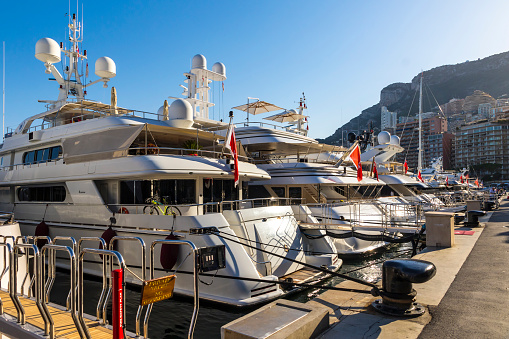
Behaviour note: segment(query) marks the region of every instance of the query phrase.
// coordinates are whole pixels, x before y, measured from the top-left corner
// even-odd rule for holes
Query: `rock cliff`
[[[432,93],[440,105],[444,104],[455,98],[464,98],[472,95],[476,89],[489,94],[493,99],[509,93],[509,51],[485,58],[473,61],[469,61],[453,65],[440,66],[424,72],[424,93]],[[387,86],[381,90],[379,103],[363,110],[359,116],[355,117],[344,125],[339,127],[331,136],[318,140],[331,144],[341,143],[341,129],[354,132],[365,129],[371,120],[375,126],[380,126],[380,106],[386,106],[390,111],[397,112],[398,116],[402,115],[406,116],[410,110],[411,114],[417,113],[418,109],[417,98],[412,106],[412,101],[419,86],[420,74],[417,74],[410,83],[395,83]],[[436,105],[435,99],[424,100],[424,111],[432,110]]]

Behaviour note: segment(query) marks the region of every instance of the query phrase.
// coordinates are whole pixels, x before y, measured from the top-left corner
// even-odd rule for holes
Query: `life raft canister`
[[[36,227],[34,236],[35,234],[36,238],[38,236],[49,236],[49,228],[47,224],[43,221],[41,221]],[[45,239],[38,239],[36,243],[37,246],[40,250],[46,243],[47,245],[47,240]]]
[[[163,244],[161,250],[160,259],[160,263],[162,267],[166,270],[171,270],[177,262],[179,254],[179,244]],[[173,234],[170,234],[164,239],[169,240],[176,240],[180,238]]]

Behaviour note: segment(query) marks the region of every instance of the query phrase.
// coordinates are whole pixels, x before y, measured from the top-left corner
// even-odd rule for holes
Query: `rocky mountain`
[[[464,98],[472,95],[477,89],[497,98],[509,92],[509,52],[505,52],[474,61],[469,61],[453,65],[440,66],[424,72],[424,80],[423,93],[430,96],[429,100],[423,100],[423,108],[424,112],[433,110],[437,106],[432,94],[441,106],[454,98]],[[319,141],[331,144],[340,143],[342,130],[357,132],[366,128],[370,121],[376,127],[380,128],[380,118],[381,106],[386,106],[390,111],[398,113],[398,117],[418,112],[418,93],[420,74],[418,74],[408,83],[392,83],[381,90],[379,103],[363,110],[359,116],[353,118],[347,123],[336,130],[334,134]]]

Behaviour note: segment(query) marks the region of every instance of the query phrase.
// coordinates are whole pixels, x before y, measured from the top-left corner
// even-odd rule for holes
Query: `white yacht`
[[[336,271],[342,264],[329,237],[310,239],[302,236],[294,216],[295,206],[270,204],[266,201],[243,199],[247,181],[270,179],[268,173],[240,154],[237,169],[233,169],[221,143],[224,137],[203,129],[208,126],[222,124],[208,119],[208,83],[226,80],[224,64],[216,63],[211,70],[207,70],[205,57],[198,55],[193,58],[191,71],[184,74],[189,85],[187,97],[164,105],[158,115],[117,107],[116,92],[112,91],[112,104],[99,103],[85,98],[87,87],[102,82],[105,88],[116,73],[115,63],[108,57],[99,58],[94,65],[99,80],[84,84],[80,64],[88,58],[86,51],[80,52],[82,27],[74,15],[69,24],[69,42],[59,44],[50,38],[38,40],[34,55],[44,63],[48,74],[52,74],[60,92],[57,101],[46,101],[47,110],[26,119],[14,130],[6,134],[0,153],[0,210],[13,211],[24,235],[72,236],[77,240],[83,237],[102,237],[108,241],[113,235],[142,237],[149,248],[153,240],[176,237],[192,241],[197,247],[218,248],[219,256],[223,255],[225,268],[218,268],[201,278],[200,298],[241,306],[265,302],[296,290],[290,283],[282,287],[277,281],[314,282],[327,275],[322,271],[309,269],[303,263]],[[180,247],[174,257],[156,247],[156,278],[177,270],[175,293],[193,295],[192,271],[193,263],[186,248]],[[136,275],[141,276],[141,255],[136,243],[117,241],[117,248]],[[101,276],[100,256],[89,256],[84,270],[88,273]],[[62,75],[53,64],[60,62],[62,51],[68,59]],[[132,274],[126,274],[129,283],[142,284]],[[239,172],[239,185],[234,185],[234,170]],[[87,242],[86,246],[98,247],[98,242]]]
[[[251,181],[248,186],[249,198],[257,198],[290,199],[292,204],[301,206],[303,213],[295,215],[305,227],[327,229],[327,234],[333,237],[339,256],[367,255],[387,245],[386,241],[374,240],[365,240],[378,238],[390,218],[385,211],[385,207],[376,200],[380,195],[385,183],[371,177],[368,170],[362,180],[358,181],[356,172],[345,159],[348,151],[346,148],[318,143],[315,139],[308,137],[303,111],[306,107],[305,99],[303,95],[297,108],[278,114],[265,119],[277,121],[286,121],[277,117],[295,116],[297,120],[288,126],[283,126],[269,122],[249,122],[237,124],[236,135],[259,167],[267,171],[271,176],[265,180]],[[363,226],[379,227],[381,230],[371,231],[365,230],[359,231],[366,235],[365,239],[352,237],[350,225],[357,229]],[[242,105],[240,109],[248,111],[248,105]],[[256,101],[250,106],[255,107]],[[348,228],[348,231],[338,229]]]

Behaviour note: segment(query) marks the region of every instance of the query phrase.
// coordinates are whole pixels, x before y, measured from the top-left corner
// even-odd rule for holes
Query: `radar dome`
[[[383,131],[378,134],[378,143],[381,144],[386,144],[390,143],[391,139],[391,137],[390,133],[386,131]]]
[[[177,99],[173,101],[169,107],[169,119],[167,122],[170,126],[174,127],[183,128],[190,128],[193,124],[193,110],[191,105],[188,101],[181,99]]]
[[[205,56],[204,56],[200,54],[196,54],[192,59],[192,63],[191,68],[194,69],[198,68],[201,69],[206,69],[207,67],[207,62]]]
[[[100,77],[103,78],[112,78],[116,76],[116,66],[114,62],[111,58],[105,56],[103,57],[98,58],[95,64],[95,74]]]
[[[289,113],[294,114],[300,114],[294,109],[290,109],[286,111]]]
[[[38,40],[35,47],[35,57],[39,60],[46,63],[51,63],[49,64],[60,62],[61,58],[61,52],[59,44],[54,40],[50,38],[43,38]]]
[[[221,75],[226,76],[225,66],[224,64],[220,62],[216,62],[212,67],[212,71]]]
[[[399,146],[400,144],[400,138],[396,135],[391,135],[390,140],[390,144],[393,145]]]

